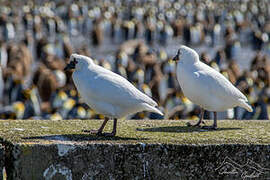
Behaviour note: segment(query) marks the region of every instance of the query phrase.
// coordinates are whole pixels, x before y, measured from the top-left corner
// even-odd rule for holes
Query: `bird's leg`
[[[112,137],[116,135],[117,124],[117,120],[118,119],[114,118],[113,127],[113,129],[111,133],[104,133],[103,135],[107,137]]]
[[[204,123],[203,119],[205,110],[202,108],[201,109],[200,117],[198,122],[194,124],[192,124],[189,122],[188,121],[187,126],[198,127],[200,127],[200,124],[203,123],[204,125]]]
[[[206,129],[210,129],[217,130],[217,112],[214,112],[214,122],[212,126],[204,126],[201,128]]]
[[[105,117],[105,118],[102,124],[98,130],[90,130],[90,133],[93,134],[99,135],[103,135],[102,132],[109,119],[110,118]]]
[[[214,112],[214,118],[213,129],[215,129],[216,131],[217,127],[217,112]]]

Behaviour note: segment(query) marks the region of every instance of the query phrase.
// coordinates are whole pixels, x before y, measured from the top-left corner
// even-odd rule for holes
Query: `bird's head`
[[[93,63],[92,59],[86,56],[81,55],[77,54],[72,54],[70,57],[70,61],[67,65],[64,70],[69,70],[73,69],[78,70],[82,69],[83,67],[87,67],[91,64]]]
[[[178,61],[186,64],[189,63],[195,63],[195,62],[199,61],[199,54],[198,56],[197,52],[190,48],[186,46],[182,45],[178,50],[176,55],[173,59],[174,61]]]

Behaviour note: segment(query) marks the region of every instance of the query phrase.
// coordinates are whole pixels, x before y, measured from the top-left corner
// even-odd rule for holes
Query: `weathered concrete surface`
[[[119,144],[61,144],[60,142],[56,144],[43,145],[39,144],[31,145],[16,145],[13,150],[14,168],[10,173],[11,179],[70,179],[80,179],[84,180],[95,179],[244,179],[250,177],[258,179],[265,179],[270,178],[270,145],[189,145],[133,144],[127,144],[123,145]]]
[[[4,148],[0,143],[0,180],[3,179],[3,175],[4,161]]]
[[[117,137],[113,138],[101,138],[81,132],[86,129],[96,129],[102,121],[81,121],[77,120],[71,121],[28,121],[0,121],[0,141],[5,147],[5,165],[8,179],[54,179],[82,180],[95,179],[190,179],[246,179],[250,178],[261,179],[270,179],[270,121],[219,121],[219,131],[206,131],[199,128],[189,128],[185,126],[186,121],[120,121]],[[110,127],[106,131],[111,131]]]

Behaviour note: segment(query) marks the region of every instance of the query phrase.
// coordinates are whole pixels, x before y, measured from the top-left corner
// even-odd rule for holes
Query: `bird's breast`
[[[92,93],[91,88],[92,84],[91,81],[91,77],[84,77],[86,76],[82,73],[76,72],[74,72],[72,76],[73,80],[74,83],[79,93],[82,97],[84,99],[88,99],[90,98],[91,100],[91,95]]]
[[[197,85],[197,83],[199,79],[198,75],[196,74],[196,70],[192,69],[188,69],[184,67],[178,66],[177,69],[177,79],[181,87],[181,88],[184,92],[184,94],[185,94],[193,90]]]
[[[201,106],[207,109],[209,109],[209,105],[211,100],[207,86],[204,86],[201,82],[200,78],[200,74],[198,73],[197,69],[193,69],[182,67],[178,67],[177,70],[177,78],[180,86],[185,96],[194,103]]]

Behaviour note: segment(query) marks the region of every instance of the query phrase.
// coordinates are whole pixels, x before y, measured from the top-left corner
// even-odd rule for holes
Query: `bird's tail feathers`
[[[154,112],[163,116],[164,114],[158,109],[157,108],[150,105],[146,103],[143,103],[144,109],[147,111]]]
[[[247,111],[252,112],[253,112],[253,110],[252,106],[248,104],[245,100],[241,99],[239,101],[239,106],[240,106],[246,109]]]

